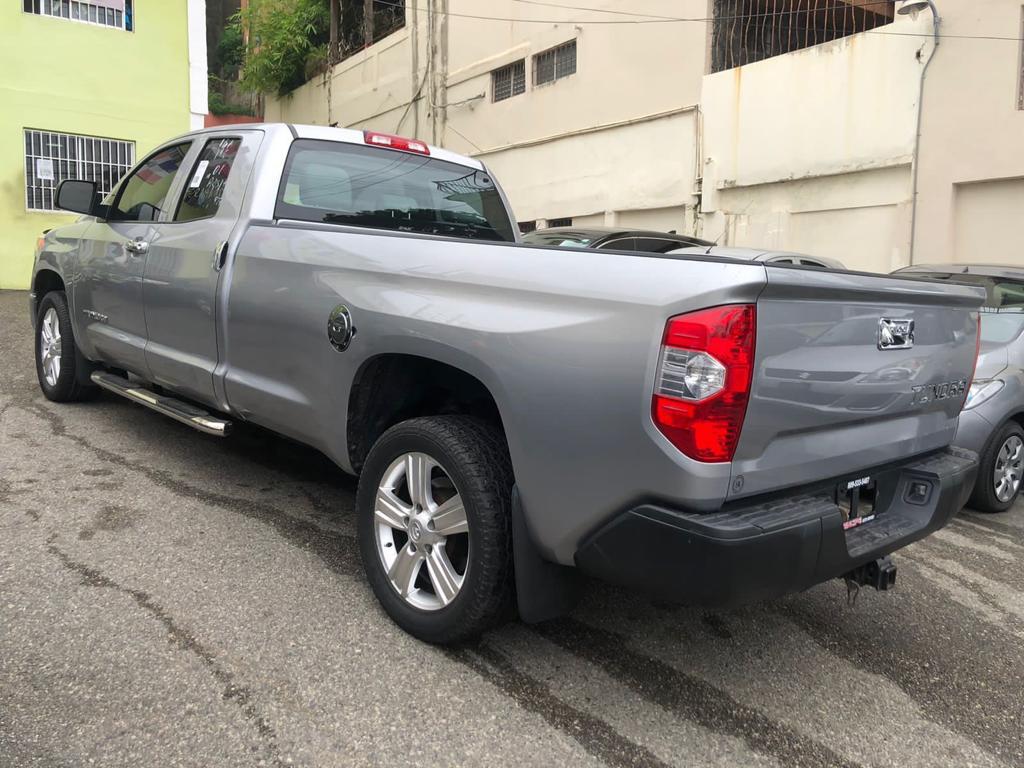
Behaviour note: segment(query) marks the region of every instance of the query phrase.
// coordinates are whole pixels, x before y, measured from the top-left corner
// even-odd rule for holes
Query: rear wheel
[[[48,399],[58,402],[65,402],[83,399],[93,392],[94,388],[82,382],[83,371],[78,370],[84,361],[77,350],[66,297],[63,291],[52,291],[45,295],[39,305],[36,327],[35,352],[37,375],[42,392]]]
[[[1015,422],[1010,422],[995,434],[982,454],[977,481],[970,502],[971,506],[981,511],[993,513],[1005,512],[1013,505],[1021,490],[1022,474],[1024,474],[1024,429]]]
[[[372,448],[362,469],[357,496],[360,552],[368,579],[385,612],[406,631],[427,642],[452,643],[475,635],[497,624],[507,613],[513,599],[510,514],[512,475],[507,451],[501,431],[480,420],[456,415],[410,419],[387,430]]]

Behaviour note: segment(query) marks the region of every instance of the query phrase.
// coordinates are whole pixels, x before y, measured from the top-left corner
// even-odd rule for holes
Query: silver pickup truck
[[[368,581],[387,613],[406,630],[430,642],[452,642],[480,632],[517,609],[526,622],[550,618],[571,608],[584,573],[677,602],[723,607],[804,589],[834,577],[886,589],[896,576],[889,554],[945,525],[963,504],[976,472],[976,455],[948,448],[975,368],[982,290],[921,280],[738,261],[709,255],[659,255],[524,245],[498,183],[480,162],[420,142],[379,133],[306,126],[262,125],[200,131],[171,140],[145,158],[101,200],[90,181],[63,181],[57,204],[84,216],[45,235],[37,251],[31,297],[40,387],[51,401],[73,401],[99,386],[207,433],[225,436],[233,421],[251,422],[319,449],[345,471],[360,475],[356,504],[360,548]]]

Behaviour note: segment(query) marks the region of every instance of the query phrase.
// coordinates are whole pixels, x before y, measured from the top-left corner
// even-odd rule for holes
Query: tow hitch
[[[891,556],[886,556],[863,565],[844,575],[848,591],[848,601],[850,605],[854,605],[861,586],[870,586],[879,591],[887,591],[895,586],[897,573],[897,567]]]

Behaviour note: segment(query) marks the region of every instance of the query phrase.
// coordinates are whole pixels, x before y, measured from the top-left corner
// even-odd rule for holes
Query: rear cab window
[[[501,196],[489,173],[421,154],[326,140],[296,139],[287,159],[274,215],[278,218],[472,239],[515,242],[515,231]]]

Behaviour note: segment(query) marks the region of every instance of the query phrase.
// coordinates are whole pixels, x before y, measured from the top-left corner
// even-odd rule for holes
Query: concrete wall
[[[895,23],[867,32],[704,77],[702,99],[704,147],[703,210],[705,236],[733,245],[791,250],[839,258],[851,268],[886,271],[909,263],[910,183],[921,63],[918,50],[931,48],[926,38],[915,36],[924,24],[899,15]]]
[[[137,3],[135,32],[22,12],[20,1],[0,5],[0,25],[5,43],[0,47],[0,187],[0,288],[28,288],[36,239],[43,230],[74,220],[70,215],[26,211],[25,194],[24,128],[28,128],[136,141],[137,158],[168,137],[189,130],[193,112],[205,111],[205,96],[190,106],[189,7],[194,25],[202,3],[190,2]],[[202,84],[205,92],[205,56]],[[193,71],[198,52],[193,50]]]
[[[267,103],[266,118],[374,129],[413,136],[483,159],[501,180],[520,221],[569,217],[580,222],[639,222],[657,228],[691,231],[696,227],[694,184],[697,160],[697,106],[705,60],[707,27],[704,23],[576,24],[570,22],[622,20],[622,15],[493,0],[484,5],[470,0],[420,0],[417,10],[407,10],[407,27],[347,60],[284,99]],[[532,55],[573,39],[577,42],[577,72],[571,76],[535,88],[532,81]],[[493,103],[490,71],[525,57],[527,74],[526,93]],[[708,14],[708,0],[638,0],[629,5],[630,13],[702,18]],[[583,5],[622,11],[621,2],[598,0]]]
[[[1020,217],[1024,207],[1024,112],[1018,109],[1021,69],[1022,0],[986,0],[982,3],[946,0],[939,2],[945,36],[927,75],[924,103],[915,262],[966,261],[1024,265]]]

